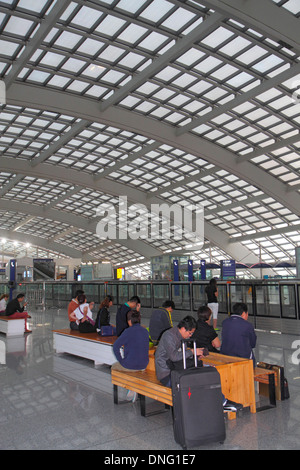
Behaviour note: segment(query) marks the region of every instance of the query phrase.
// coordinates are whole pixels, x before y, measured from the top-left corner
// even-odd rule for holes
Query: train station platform
[[[65,309],[50,309],[45,311],[32,311],[29,325],[33,332],[22,337],[9,338],[0,333],[0,371],[1,391],[0,450],[101,450],[109,456],[112,450],[121,455],[123,451],[163,452],[170,451],[174,454],[182,452],[181,447],[174,441],[171,412],[156,415],[145,418],[140,415],[138,402],[119,406],[114,404],[109,365],[96,366],[89,360],[65,354],[60,355],[54,351],[52,330],[69,327]],[[297,358],[297,344],[298,336],[257,331],[258,342],[255,351],[257,360],[284,366],[289,385],[290,399],[276,402],[278,407],[251,415],[247,410],[240,412],[236,420],[226,420],[226,439],[223,445],[218,444],[210,444],[188,451],[192,453],[197,450],[293,450],[299,448],[300,432],[300,407],[299,400],[300,378],[299,364],[293,364]],[[265,400],[257,394],[257,400]]]

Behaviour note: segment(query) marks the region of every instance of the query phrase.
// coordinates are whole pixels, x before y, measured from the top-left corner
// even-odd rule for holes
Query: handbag
[[[274,371],[277,377],[276,394],[276,400],[285,400],[290,398],[288,383],[287,379],[284,375],[284,367],[264,362],[258,362],[257,367],[263,368]],[[268,385],[259,383],[259,393],[265,396],[268,396]]]
[[[98,333],[101,336],[116,336],[116,327],[115,327],[111,325],[106,325],[102,326]]]

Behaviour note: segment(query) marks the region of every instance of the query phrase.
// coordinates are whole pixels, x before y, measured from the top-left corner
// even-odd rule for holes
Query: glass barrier
[[[219,313],[228,313],[228,285],[226,284],[218,284],[218,301],[219,305],[218,310]]]
[[[190,284],[178,283],[179,284],[173,283],[172,282],[171,296],[171,300],[173,300],[174,301],[176,310],[191,310],[190,286]]]
[[[282,318],[290,318],[297,319],[296,298],[295,286],[293,285],[280,285],[280,294],[281,314]]]
[[[158,308],[167,300],[171,300],[170,286],[169,282],[165,284],[153,284],[152,289],[153,287],[152,306],[154,308]]]
[[[107,294],[114,296],[114,306],[116,307],[127,301],[132,295],[137,295],[141,298],[142,308],[152,309],[160,307],[165,300],[173,300],[180,316],[181,309],[195,315],[199,306],[205,305],[207,301],[205,291],[208,281],[184,282],[151,281],[147,282],[107,281],[76,282],[60,281],[51,281],[49,282],[25,282],[17,284],[13,292],[13,298],[19,293],[24,292],[30,306],[38,306],[42,305],[46,308],[66,308],[71,299],[75,296],[76,290],[81,289],[86,293],[88,301],[94,301],[97,307]],[[243,302],[247,304],[250,315],[255,317],[278,318],[294,320],[299,319],[300,305],[300,282],[283,282],[247,280],[227,282],[218,280],[218,291],[219,313],[226,314],[230,312],[234,303]],[[10,293],[7,282],[0,282],[0,293]]]
[[[250,284],[229,284],[229,291],[230,307],[229,311],[231,311],[232,307],[235,303],[241,302],[246,304],[248,308],[248,312],[250,316],[254,314],[253,309],[253,286]]]
[[[280,290],[278,284],[267,284],[265,285],[255,285],[255,295],[256,315],[259,316],[277,317],[280,318]]]
[[[151,308],[152,304],[151,300],[152,300],[151,284],[149,283],[145,284],[137,284],[136,289],[136,294],[141,300],[141,305],[146,308]]]
[[[206,295],[205,292],[205,288],[207,284],[192,284],[192,310],[197,311],[199,307],[205,305],[207,301]]]
[[[128,301],[130,297],[129,290],[129,286],[128,284],[123,285],[121,284],[117,286],[118,296],[118,303],[119,305],[123,304]]]

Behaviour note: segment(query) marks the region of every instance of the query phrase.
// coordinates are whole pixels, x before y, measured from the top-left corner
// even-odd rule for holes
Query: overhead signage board
[[[221,263],[221,278],[225,280],[226,279],[235,279],[236,277],[236,264],[235,260],[222,260]]]

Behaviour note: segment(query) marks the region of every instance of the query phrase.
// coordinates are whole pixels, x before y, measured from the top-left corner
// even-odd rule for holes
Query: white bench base
[[[25,319],[6,319],[0,318],[0,332],[4,333],[7,337],[14,336],[20,336],[24,335],[25,331]]]
[[[53,331],[54,348],[58,354],[61,353],[66,353],[92,360],[97,365],[104,364],[111,365],[117,361],[113,351],[113,345],[95,340],[93,340],[86,338],[82,335],[81,337],[76,336],[72,336],[60,333]]]

